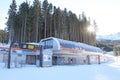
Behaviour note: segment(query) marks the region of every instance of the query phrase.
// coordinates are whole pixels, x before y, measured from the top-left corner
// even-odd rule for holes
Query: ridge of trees
[[[9,42],[13,41],[20,42],[39,42],[41,39],[49,37],[55,37],[69,40],[74,41],[83,42],[88,44],[95,45],[95,43],[96,31],[97,25],[95,21],[93,21],[93,26],[91,27],[94,27],[95,31],[91,32],[90,33],[87,29],[91,24],[90,18],[89,20],[85,15],[83,11],[83,13],[79,15],[79,19],[76,15],[76,14],[71,11],[69,11],[65,8],[66,9],[62,10],[58,7],[54,6],[46,0],[44,0],[42,4],[41,3],[39,0],[34,0],[32,5],[28,4],[30,3],[26,1],[26,2],[21,3],[17,11],[17,7],[16,2],[15,0],[12,0],[12,5],[11,3],[10,8],[8,12],[8,19],[7,23],[9,34]]]
[[[1,43],[5,43],[8,42],[8,32],[4,30],[0,30],[0,41]]]

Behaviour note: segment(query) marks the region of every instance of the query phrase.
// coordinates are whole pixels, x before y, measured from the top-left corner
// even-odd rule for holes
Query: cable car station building
[[[44,66],[61,65],[69,65],[86,64],[92,64],[94,63],[99,64],[106,61],[107,60],[104,55],[103,57],[103,52],[100,48],[93,46],[78,42],[75,42],[67,40],[60,39],[58,38],[51,37],[43,39],[38,43],[31,43],[33,44],[28,43],[22,44],[18,47],[14,46],[12,46],[12,50],[11,52],[12,58],[14,55],[14,59],[12,60],[17,61],[18,59],[18,61],[23,63],[24,62],[26,64],[33,64],[38,66],[42,65],[44,68]],[[41,45],[41,49],[40,47]]]
[[[47,58],[49,59],[46,61],[52,62],[52,65],[61,65],[70,64],[74,65],[79,64],[89,64],[96,63],[100,64],[100,61],[101,63],[103,59],[102,52],[103,52],[100,48],[89,45],[82,43],[75,42],[61,39],[52,37],[44,39],[43,38],[40,42],[40,45],[42,45],[42,49],[43,53],[41,54],[45,55],[44,52],[45,50],[47,54],[47,51],[51,51],[51,53],[50,53],[52,57],[48,56],[48,57],[46,55],[45,59]],[[44,57],[43,58],[44,60]]]

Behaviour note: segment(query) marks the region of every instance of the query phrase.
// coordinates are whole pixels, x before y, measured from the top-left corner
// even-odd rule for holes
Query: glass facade
[[[53,40],[51,39],[46,40],[42,41],[43,45],[44,50],[45,49],[48,49],[53,48]]]

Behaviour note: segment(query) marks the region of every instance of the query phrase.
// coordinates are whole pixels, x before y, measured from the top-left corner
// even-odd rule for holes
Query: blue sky
[[[82,11],[84,11],[87,17],[91,17],[91,20],[96,20],[98,26],[98,30],[97,34],[100,35],[105,35],[113,33],[120,32],[119,28],[120,26],[119,22],[120,16],[120,9],[119,11],[120,5],[120,0],[48,0],[48,2],[49,2],[56,6],[61,8],[62,9],[67,8],[67,10],[70,10],[78,15],[82,13]],[[1,0],[0,3],[0,29],[5,29],[3,28],[7,26],[5,25],[4,25],[6,21],[5,17],[9,16],[7,14],[9,7],[10,3],[11,5],[12,0]],[[17,4],[18,5],[24,1],[27,1],[25,0],[16,0]],[[27,0],[31,2],[32,5],[33,0]],[[42,1],[44,0],[40,0]]]

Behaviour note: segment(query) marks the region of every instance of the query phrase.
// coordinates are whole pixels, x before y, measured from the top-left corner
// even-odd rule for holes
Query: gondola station
[[[86,64],[99,64],[103,62],[106,62],[107,60],[107,58],[103,55],[103,51],[100,48],[93,46],[78,42],[75,42],[67,40],[60,39],[58,38],[51,37],[49,38],[43,39],[40,41],[40,45],[42,46],[41,50],[42,60],[41,59],[43,66],[61,65],[71,65]],[[38,59],[35,61],[39,61],[39,57]],[[39,54],[36,56],[40,56]]]
[[[11,51],[8,50],[10,50],[9,46],[0,47],[0,58],[1,56],[0,62],[5,62],[6,64],[9,60],[10,55],[11,57],[10,59],[11,63],[15,63],[16,67],[18,65],[26,65],[26,64],[39,66],[44,67],[52,66],[57,65],[71,65],[88,64],[99,64],[107,61],[108,59],[108,58],[104,56],[103,52],[100,48],[86,44],[78,42],[71,41],[67,40],[60,39],[58,38],[51,37],[43,39],[38,43],[22,43],[18,45],[14,44],[12,44],[11,49]]]

